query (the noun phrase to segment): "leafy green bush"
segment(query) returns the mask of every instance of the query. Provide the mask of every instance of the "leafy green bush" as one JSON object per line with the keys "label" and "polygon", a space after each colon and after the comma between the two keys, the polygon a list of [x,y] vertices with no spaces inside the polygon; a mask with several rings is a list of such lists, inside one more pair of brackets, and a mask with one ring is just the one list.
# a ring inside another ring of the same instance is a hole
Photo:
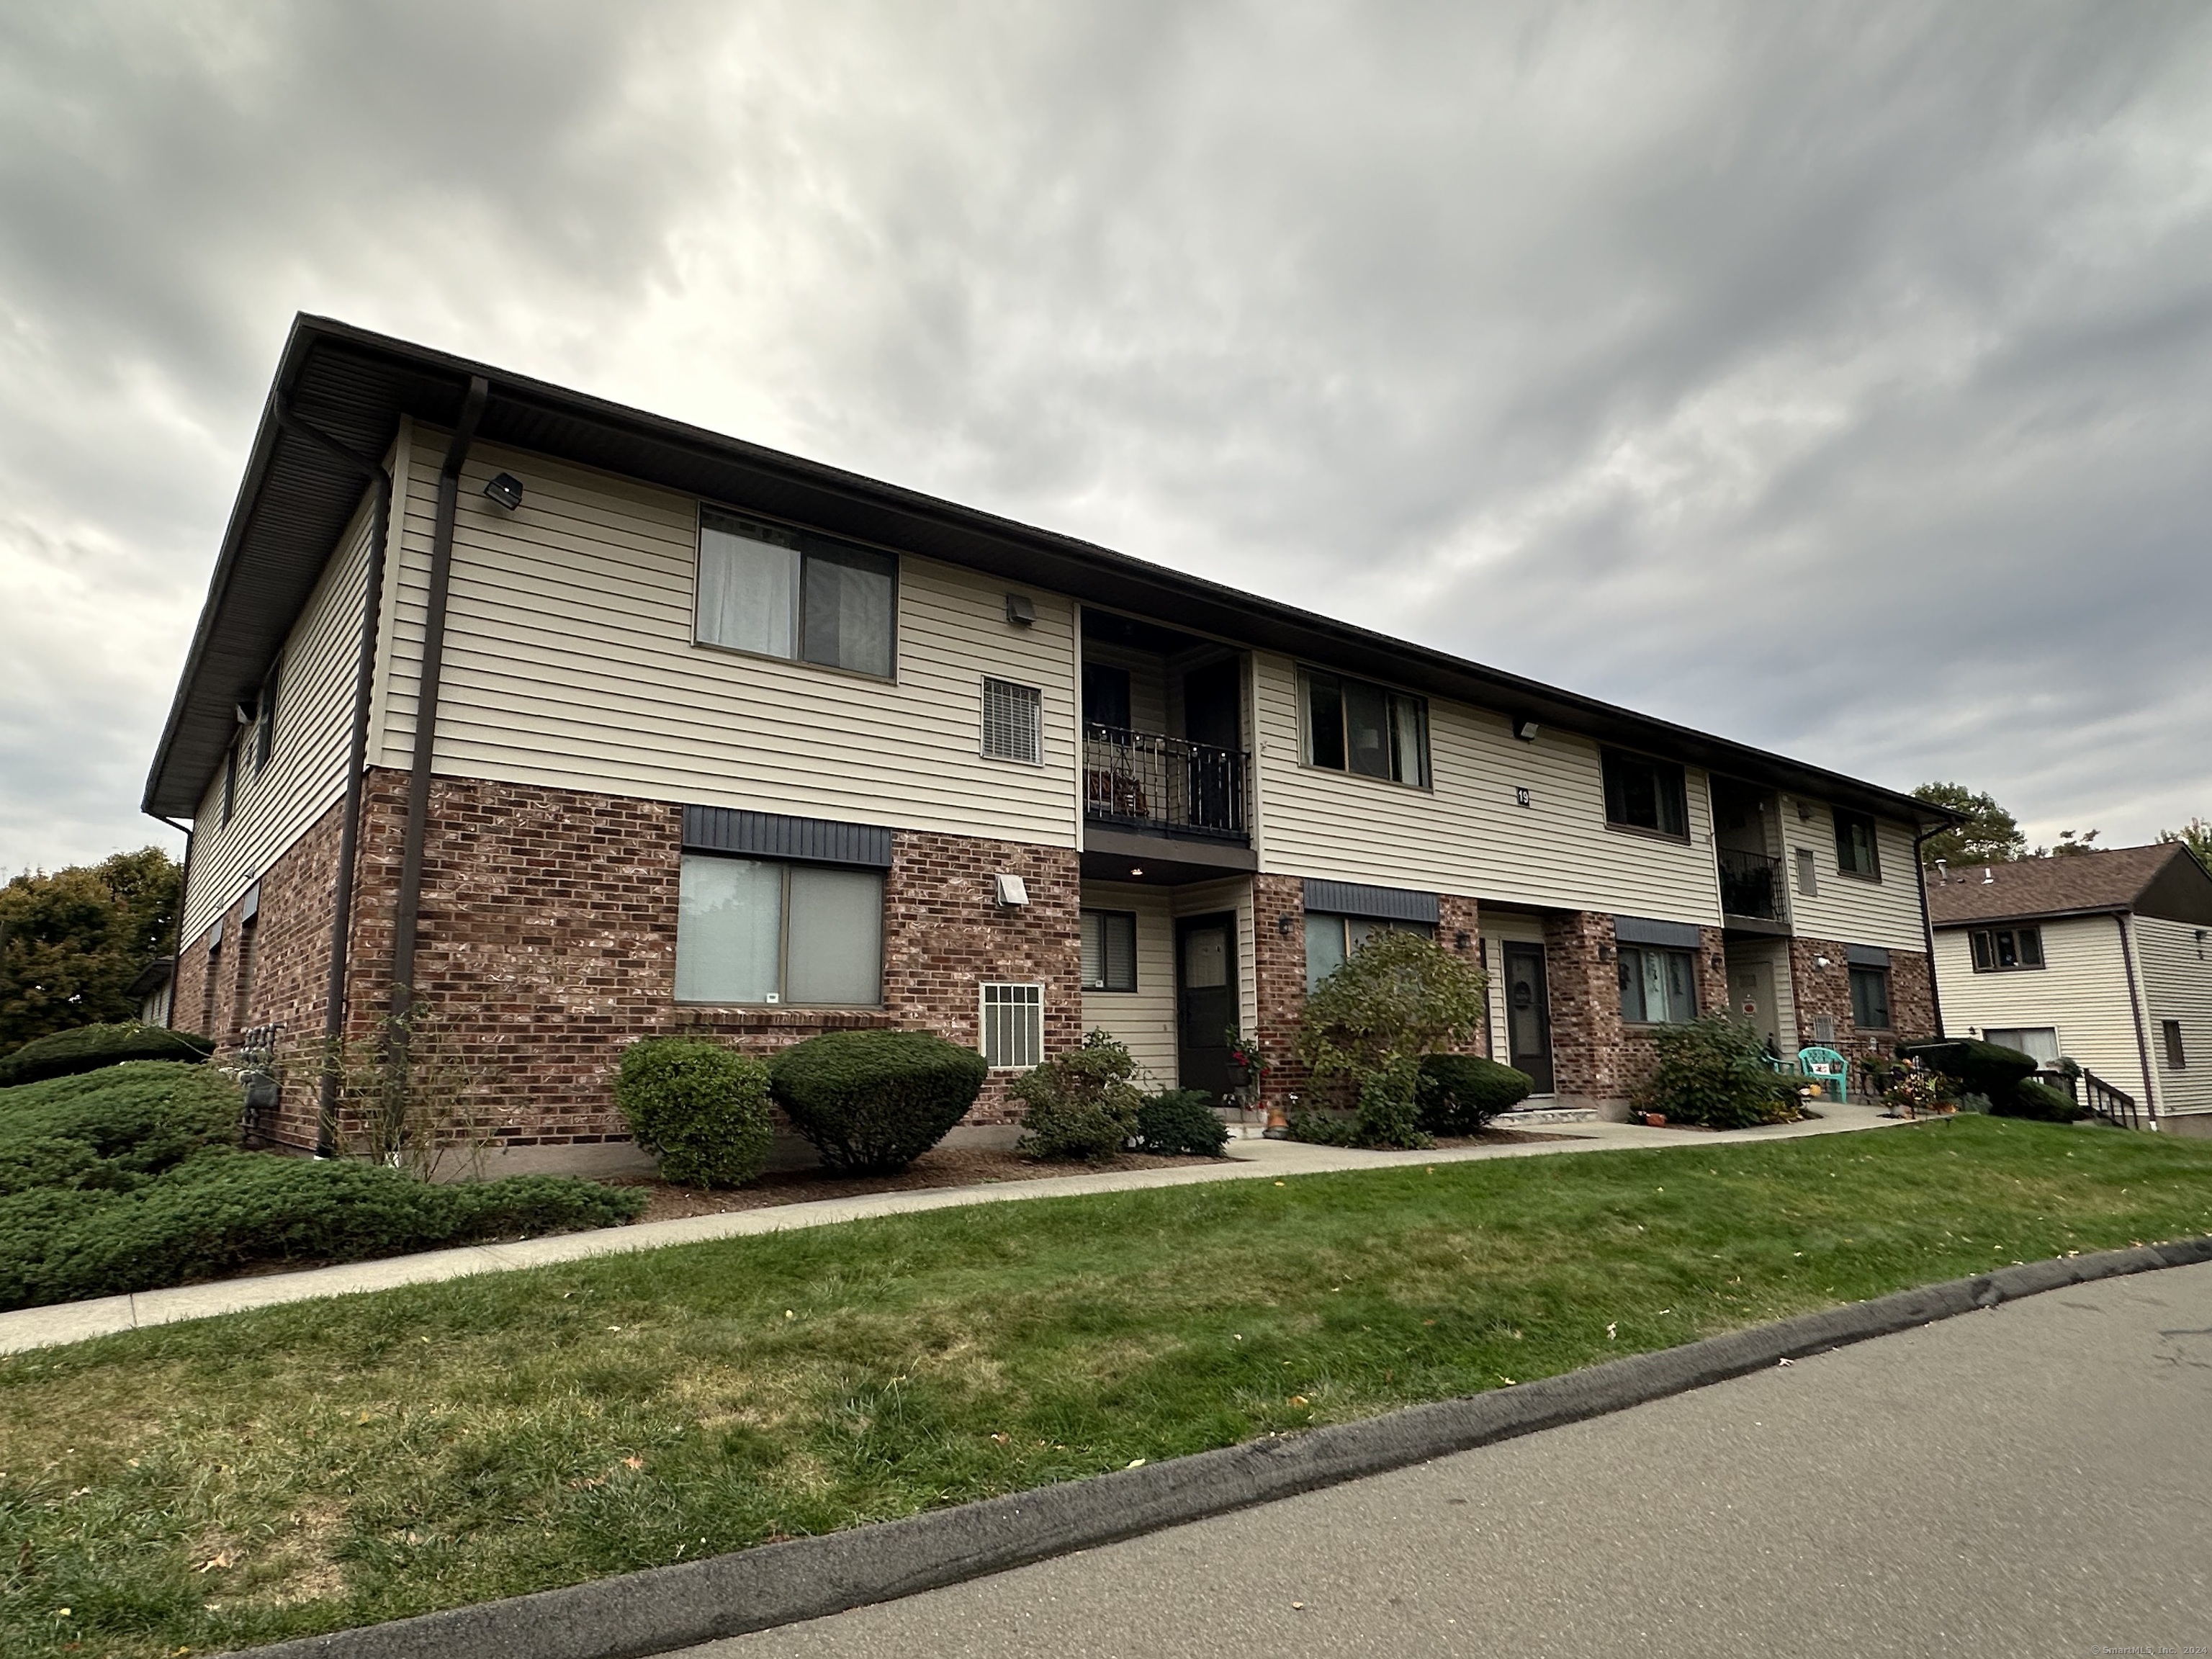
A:
{"label": "leafy green bush", "polygon": [[145,1290],[216,1276],[256,1264],[299,1260],[351,1261],[514,1236],[614,1225],[634,1218],[645,1205],[644,1194],[568,1178],[528,1176],[480,1183],[434,1184],[390,1166],[215,1150],[201,1153],[130,1192],[42,1188],[0,1198],[0,1308],[15,1308]]}
{"label": "leafy green bush", "polygon": [[1900,1045],[1899,1054],[1919,1060],[1934,1072],[1956,1081],[1961,1090],[1984,1095],[1997,1111],[2015,1097],[2018,1086],[2038,1069],[2038,1061],[2024,1052],[1976,1040],[1948,1039],[1942,1041]]}
{"label": "leafy green bush", "polygon": [[2018,1082],[2010,1098],[1990,1102],[1988,1109],[1995,1115],[2049,1122],[2071,1122],[2090,1115],[2065,1092],[2031,1077]]}
{"label": "leafy green bush", "polygon": [[1212,1109],[1212,1097],[1202,1090],[1176,1089],[1145,1097],[1139,1107],[1136,1132],[1143,1151],[1161,1155],[1221,1156],[1229,1137],[1228,1129]]}
{"label": "leafy green bush", "polygon": [[1434,1053],[1422,1058],[1418,1093],[1421,1127],[1431,1134],[1463,1135],[1480,1133],[1496,1116],[1518,1104],[1534,1091],[1534,1079],[1528,1074],[1483,1057]]}
{"label": "leafy green bush", "polygon": [[[1355,1104],[1351,1145],[1419,1148],[1431,1143],[1420,1127],[1418,1093],[1421,1058],[1470,1038],[1486,1014],[1485,975],[1425,936],[1395,931],[1371,935],[1307,997],[1297,1043],[1298,1057],[1310,1068],[1317,1088],[1350,1093]],[[1291,1123],[1293,1137],[1310,1138],[1304,1130],[1334,1138],[1337,1132],[1325,1115],[1308,1112]]]}
{"label": "leafy green bush", "polygon": [[34,1039],[0,1059],[0,1088],[89,1072],[125,1061],[155,1060],[193,1063],[205,1060],[214,1046],[207,1037],[133,1022],[81,1026]]}
{"label": "leafy green bush", "polygon": [[1125,1046],[1103,1030],[1088,1032],[1081,1048],[1056,1056],[1017,1079],[1008,1091],[1025,1106],[1021,1151],[1042,1158],[1082,1158],[1095,1162],[1115,1157],[1138,1132],[1143,1097],[1131,1081],[1137,1064]]}
{"label": "leafy green bush", "polygon": [[0,1195],[48,1186],[127,1190],[207,1148],[235,1144],[240,1129],[240,1087],[222,1073],[204,1066],[172,1062],[128,1062],[100,1070],[0,1090]]}
{"label": "leafy green bush", "polygon": [[801,1042],[779,1054],[769,1067],[775,1098],[828,1166],[851,1173],[893,1172],[903,1169],[943,1139],[972,1107],[988,1073],[981,1054],[926,1031],[842,1031],[826,1033]]}
{"label": "leafy green bush", "polygon": [[1716,1013],[1689,1022],[1659,1027],[1654,1035],[1659,1055],[1657,1067],[1633,1098],[1639,1109],[1664,1114],[1670,1121],[1729,1129],[1794,1121],[1802,1114],[1794,1080],[1774,1072],[1766,1062],[1763,1039],[1729,1015]]}
{"label": "leafy green bush", "polygon": [[614,1096],[639,1146],[659,1158],[661,1173],[669,1181],[697,1187],[736,1187],[760,1175],[774,1141],[768,1068],[762,1061],[716,1043],[696,1038],[661,1037],[637,1042],[623,1052],[614,1087]]}

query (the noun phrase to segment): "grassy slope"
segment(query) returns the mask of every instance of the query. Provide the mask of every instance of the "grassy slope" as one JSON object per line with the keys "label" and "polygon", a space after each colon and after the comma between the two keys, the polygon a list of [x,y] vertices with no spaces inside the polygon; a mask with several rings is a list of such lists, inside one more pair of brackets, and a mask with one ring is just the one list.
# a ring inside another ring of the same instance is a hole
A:
{"label": "grassy slope", "polygon": [[682,1249],[232,1316],[0,1360],[0,1651],[154,1654],[223,1647],[507,1595],[887,1516],[1563,1371],[1606,1358],[2021,1260],[2212,1231],[2212,1144],[1977,1118],[1872,1133],[1759,1146],[1510,1160],[998,1205]]}

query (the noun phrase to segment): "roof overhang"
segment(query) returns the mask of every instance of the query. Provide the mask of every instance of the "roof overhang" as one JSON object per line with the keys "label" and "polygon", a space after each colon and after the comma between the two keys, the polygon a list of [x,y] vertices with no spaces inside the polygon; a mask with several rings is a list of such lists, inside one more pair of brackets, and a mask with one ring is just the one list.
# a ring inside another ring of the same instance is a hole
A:
{"label": "roof overhang", "polygon": [[2129,914],[2131,907],[2122,902],[2094,906],[2039,909],[1992,915],[1978,915],[1947,919],[1931,918],[1930,927],[1938,931],[2003,926]]}
{"label": "roof overhang", "polygon": [[362,476],[341,457],[280,423],[282,408],[370,457],[385,453],[403,416],[450,427],[472,375],[489,384],[480,438],[957,565],[1145,617],[1174,617],[1176,625],[1790,792],[1934,829],[1954,816],[1899,792],[1211,582],[1079,540],[349,325],[303,314],[295,319],[274,379],[143,801],[148,812],[185,817],[196,812],[235,729],[234,707],[259,686],[363,495]]}

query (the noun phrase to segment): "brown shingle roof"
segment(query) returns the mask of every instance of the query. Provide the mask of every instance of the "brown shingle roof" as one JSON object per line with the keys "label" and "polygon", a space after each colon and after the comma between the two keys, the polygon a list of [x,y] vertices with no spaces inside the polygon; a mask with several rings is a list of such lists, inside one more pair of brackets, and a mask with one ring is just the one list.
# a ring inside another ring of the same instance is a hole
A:
{"label": "brown shingle roof", "polygon": [[1954,868],[1939,882],[1931,870],[1926,888],[1931,920],[1938,927],[1971,921],[2130,909],[2174,859],[2190,856],[2179,844],[2166,844],[2110,850],[2081,855],[2031,859],[1987,866],[1991,880],[1984,880],[1984,866]]}

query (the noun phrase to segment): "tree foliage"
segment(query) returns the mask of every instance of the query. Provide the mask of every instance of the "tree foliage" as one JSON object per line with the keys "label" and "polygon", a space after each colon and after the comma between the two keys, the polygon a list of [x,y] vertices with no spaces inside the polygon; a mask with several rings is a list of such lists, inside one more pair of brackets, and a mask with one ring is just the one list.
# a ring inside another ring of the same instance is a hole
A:
{"label": "tree foliage", "polygon": [[1930,782],[1913,790],[1914,798],[1961,815],[1966,822],[1929,837],[1922,846],[1923,862],[1931,866],[1940,858],[1954,866],[2008,862],[2026,855],[2027,841],[2012,814],[2000,805],[1989,793],[1974,792],[1960,783]]}
{"label": "tree foliage", "polygon": [[1471,1040],[1486,1015],[1486,976],[1431,939],[1419,934],[1394,931],[1372,935],[1308,996],[1296,1049],[1320,1086],[1348,1086],[1356,1095],[1358,1112],[1350,1131],[1356,1145],[1421,1147],[1430,1142],[1419,1126],[1418,1092],[1421,1057]]}
{"label": "tree foliage", "polygon": [[2162,830],[2156,837],[2159,844],[2181,844],[2186,846],[2207,871],[2212,871],[2212,821],[2194,816],[2180,830]]}
{"label": "tree foliage", "polygon": [[161,848],[149,847],[136,852],[118,854],[97,865],[19,875],[0,887],[0,1054],[41,1036],[82,1025],[131,1021],[139,1011],[127,988],[149,963],[173,950],[180,893],[180,870]]}

